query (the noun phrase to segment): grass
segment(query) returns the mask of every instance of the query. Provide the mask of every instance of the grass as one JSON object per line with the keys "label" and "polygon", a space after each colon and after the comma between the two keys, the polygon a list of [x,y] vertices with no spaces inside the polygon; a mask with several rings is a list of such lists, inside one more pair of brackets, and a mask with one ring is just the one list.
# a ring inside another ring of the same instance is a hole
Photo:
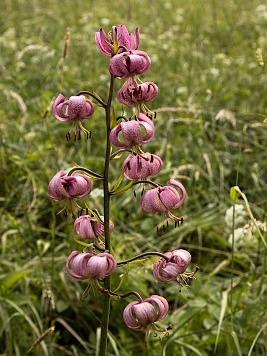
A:
{"label": "grass", "polygon": [[[144,296],[155,293],[165,295],[171,306],[169,316],[162,326],[169,322],[174,326],[169,336],[162,339],[150,337],[145,345],[145,335],[127,329],[119,317],[127,301],[112,301],[108,355],[115,355],[248,355],[262,356],[267,353],[266,336],[266,227],[267,165],[266,142],[266,71],[266,51],[267,8],[262,1],[181,1],[119,1],[110,3],[103,0],[73,2],[6,0],[0,15],[1,122],[0,170],[2,179],[0,190],[1,211],[0,222],[1,242],[0,249],[0,355],[24,355],[37,339],[37,344],[30,353],[40,355],[94,355],[98,347],[101,312],[101,299],[91,294],[83,301],[82,296],[87,283],[77,283],[67,278],[64,268],[66,257],[71,249],[78,249],[73,237],[71,219],[56,213],[63,207],[49,200],[46,191],[48,182],[57,170],[78,164],[99,170],[103,168],[103,116],[99,109],[88,126],[94,134],[91,141],[65,142],[66,126],[53,119],[49,109],[52,100],[61,91],[67,96],[82,89],[92,89],[105,98],[108,83],[107,58],[99,52],[94,42],[94,32],[103,27],[107,30],[114,24],[124,23],[132,32],[138,26],[141,30],[141,47],[152,57],[152,67],[142,78],[156,82],[159,87],[159,96],[149,107],[158,111],[156,122],[156,137],[146,149],[159,154],[165,163],[157,180],[164,184],[171,176],[182,181],[189,196],[179,213],[186,217],[184,225],[175,229],[171,227],[159,236],[154,229],[161,217],[144,215],[137,206],[140,190],[136,190],[137,198],[127,192],[112,202],[112,219],[117,227],[113,243],[114,253],[119,260],[147,250],[166,251],[180,247],[188,249],[193,256],[192,269],[198,264],[201,270],[188,290],[175,284],[157,284],[151,276],[151,259],[127,268],[122,266],[112,280],[115,287],[124,276],[122,290],[135,289]],[[225,212],[235,203],[243,206],[244,220],[225,223]],[[255,229],[242,195],[238,194],[233,202],[229,190],[236,185],[245,196],[260,230]],[[247,225],[242,243],[232,246],[228,239],[232,232]],[[101,210],[102,204],[100,190],[94,189],[91,200]],[[63,59],[64,40],[68,27],[70,32],[68,55]],[[116,179],[121,160],[112,167],[112,179]],[[121,107],[115,104],[115,110],[120,113]],[[56,331],[48,332],[53,324]]]}

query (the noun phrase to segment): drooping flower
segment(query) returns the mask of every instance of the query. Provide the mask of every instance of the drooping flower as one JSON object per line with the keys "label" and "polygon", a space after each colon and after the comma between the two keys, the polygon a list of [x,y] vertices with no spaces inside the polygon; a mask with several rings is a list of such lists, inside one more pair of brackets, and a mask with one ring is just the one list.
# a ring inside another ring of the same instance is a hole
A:
{"label": "drooping flower", "polygon": [[75,173],[71,175],[67,175],[67,174],[64,170],[60,170],[50,181],[48,187],[48,193],[50,197],[54,200],[59,201],[64,199],[83,198],[91,192],[92,188],[92,182],[88,176],[83,174]]}
{"label": "drooping flower", "polygon": [[94,279],[102,279],[112,274],[115,270],[117,266],[116,261],[112,255],[108,253],[100,253],[96,255],[92,253],[81,253],[78,251],[73,251],[67,259],[66,264],[66,270],[69,276],[75,279],[79,280],[83,280],[91,278]]}
{"label": "drooping flower", "polygon": [[155,175],[161,170],[163,163],[160,157],[154,154],[151,154],[147,152],[141,154],[133,155],[129,155],[124,161],[122,165],[122,169],[125,177],[131,180],[140,179],[145,179],[149,176]]}
{"label": "drooping flower", "polygon": [[150,328],[156,331],[164,331],[157,327],[154,323],[155,322],[162,319],[167,315],[169,308],[168,303],[166,299],[158,295],[152,295],[152,296],[142,301],[138,300],[132,302],[127,305],[123,312],[123,319],[126,325],[130,328],[137,331],[144,330],[147,328]]}
{"label": "drooping flower", "polygon": [[82,121],[89,117],[93,115],[94,111],[94,106],[92,102],[83,95],[77,96],[71,96],[68,100],[60,93],[55,100],[52,108],[53,114],[58,121],[68,122],[72,122],[72,127],[68,134],[67,138],[69,138],[70,132],[72,129],[75,134],[75,138],[80,139],[80,130],[84,131],[89,137],[89,132],[82,126]]}
{"label": "drooping flower", "polygon": [[[173,186],[160,186],[149,190],[145,192],[142,196],[140,200],[140,205],[143,210],[148,213],[155,214],[153,213],[163,212],[172,220],[179,223],[181,220],[181,218],[177,218],[169,211],[178,208],[184,202],[186,195],[186,191],[183,185],[179,182],[171,178],[167,183]],[[181,196],[178,192],[174,187],[176,187],[180,190]]]}
{"label": "drooping flower", "polygon": [[176,280],[180,275],[184,273],[191,261],[191,254],[187,250],[181,249],[170,252],[163,254],[170,259],[167,261],[163,258],[160,259],[160,261],[154,263],[153,268],[153,274],[156,279],[161,282],[167,282]]}
{"label": "drooping flower", "polygon": [[117,94],[117,99],[118,99],[120,103],[130,106],[137,103],[142,103],[149,102],[153,101],[156,97],[158,93],[158,88],[156,84],[152,82],[146,82],[138,84],[138,83],[130,78],[123,85],[119,90]]}
{"label": "drooping flower", "polygon": [[154,124],[151,119],[146,116],[145,114],[139,113],[132,119],[126,120],[128,121],[123,121],[117,125],[111,130],[110,135],[110,142],[115,146],[119,148],[124,148],[129,149],[135,145],[140,145],[145,144],[149,142],[153,139],[155,132],[155,128]]}
{"label": "drooping flower", "polygon": [[140,40],[140,35],[139,28],[136,28],[135,35],[128,32],[126,26],[122,25],[113,26],[111,31],[107,35],[102,28],[97,32],[95,34],[95,40],[98,47],[103,53],[109,56],[113,56],[119,53],[126,51],[136,50],[138,48]]}
{"label": "drooping flower", "polygon": [[[85,239],[89,239],[87,238],[95,239],[101,236],[104,236],[104,228],[103,223],[93,220],[92,219],[90,215],[84,215],[77,218],[74,223],[74,230],[77,236],[78,235],[80,238]],[[110,231],[111,233],[114,229],[114,225],[112,221],[110,219],[109,223]],[[103,220],[105,218],[102,216],[99,217]]]}
{"label": "drooping flower", "polygon": [[112,57],[109,64],[109,70],[111,74],[115,77],[122,78],[126,78],[133,75],[138,75],[143,73],[147,71],[151,64],[151,60],[147,53],[143,51],[135,50],[131,50],[133,51],[119,53]]}

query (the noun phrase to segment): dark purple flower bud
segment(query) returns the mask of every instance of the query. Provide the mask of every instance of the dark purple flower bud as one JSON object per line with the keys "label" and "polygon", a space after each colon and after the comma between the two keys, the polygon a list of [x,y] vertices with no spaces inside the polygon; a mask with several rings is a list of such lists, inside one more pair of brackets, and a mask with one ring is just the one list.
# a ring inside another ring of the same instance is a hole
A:
{"label": "dark purple flower bud", "polygon": [[149,176],[155,175],[161,170],[163,163],[160,157],[156,155],[153,155],[147,152],[142,154],[134,155],[129,155],[124,161],[122,165],[122,169],[125,177],[131,180],[138,179],[145,179]]}
{"label": "dark purple flower bud", "polygon": [[119,148],[124,148],[129,149],[135,145],[140,145],[145,144],[149,142],[153,139],[155,132],[155,128],[154,124],[151,119],[150,119],[144,114],[140,113],[135,116],[133,120],[123,121],[117,125],[111,130],[110,137],[110,142],[115,146]]}
{"label": "dark purple flower bud", "polygon": [[75,173],[68,176],[64,170],[61,170],[52,178],[48,186],[48,193],[51,198],[58,201],[68,198],[68,199],[77,198],[83,198],[91,192],[92,188],[92,182],[88,176],[86,175]]}
{"label": "dark purple flower bud", "polygon": [[109,32],[107,36],[105,32],[102,28],[97,32],[95,34],[95,40],[98,47],[103,53],[109,56],[112,56],[116,54],[124,51],[128,51],[135,50],[138,48],[140,40],[140,35],[139,30],[140,29],[136,28],[135,35],[128,32],[127,28],[123,24],[118,26],[113,26],[111,32]]}
{"label": "dark purple flower bud", "polygon": [[153,274],[156,279],[161,282],[167,282],[176,280],[179,276],[184,273],[191,261],[191,255],[187,250],[180,249],[169,252],[163,254],[170,259],[167,261],[162,257],[159,262],[154,263],[153,268]]}
{"label": "dark purple flower bud", "polygon": [[152,295],[152,296],[148,298],[143,301],[138,300],[130,303],[127,305],[123,312],[123,319],[126,325],[130,328],[137,331],[147,329],[145,328],[150,327],[155,330],[159,330],[153,323],[157,321],[163,319],[167,315],[169,308],[168,303],[166,299],[160,296],[156,295]]}
{"label": "dark purple flower bud", "polygon": [[59,94],[55,100],[52,108],[53,114],[58,120],[63,121],[81,121],[91,116],[94,112],[94,107],[92,102],[84,96],[80,95],[81,96],[71,96],[67,101],[62,94]]}
{"label": "dark purple flower bud", "polygon": [[132,78],[129,78],[123,85],[119,90],[117,94],[117,99],[118,99],[120,103],[130,106],[136,103],[140,103],[149,102],[153,101],[156,97],[158,93],[158,88],[156,84],[152,82],[145,82],[141,84],[136,83]]}
{"label": "dark purple flower bud", "polygon": [[96,255],[92,253],[81,253],[77,251],[73,251],[69,256],[66,263],[66,270],[69,276],[75,279],[82,280],[91,278],[96,279],[102,279],[110,275],[116,270],[117,264],[114,258],[111,254],[107,253],[100,253]]}
{"label": "dark purple flower bud", "polygon": [[117,54],[111,58],[109,66],[109,71],[114,77],[125,78],[129,77],[129,76],[141,74],[147,71],[150,66],[151,62],[150,58],[145,51],[134,50],[133,51],[125,52]]}
{"label": "dark purple flower bud", "polygon": [[[74,230],[77,236],[78,235],[80,238],[85,239],[90,238],[94,239],[100,236],[104,236],[104,228],[103,223],[93,220],[92,219],[89,215],[84,215],[77,218],[74,223]],[[109,224],[110,232],[113,232],[114,228],[114,223],[110,220]],[[99,217],[103,220],[105,218],[102,216]]]}
{"label": "dark purple flower bud", "polygon": [[176,209],[183,203],[186,196],[186,191],[183,185],[174,179],[170,179],[167,183],[179,188],[181,196],[176,189],[170,186],[166,186],[154,188],[145,192],[141,198],[140,203],[141,207],[145,212],[154,214],[160,212],[166,212],[172,209]]}

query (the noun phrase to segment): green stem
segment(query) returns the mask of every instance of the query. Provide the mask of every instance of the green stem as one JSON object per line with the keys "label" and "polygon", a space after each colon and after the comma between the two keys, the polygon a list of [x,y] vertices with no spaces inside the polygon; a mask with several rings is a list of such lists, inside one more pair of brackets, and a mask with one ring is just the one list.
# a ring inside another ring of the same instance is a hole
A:
{"label": "green stem", "polygon": [[[109,226],[110,214],[110,203],[109,180],[109,175],[110,153],[111,147],[109,139],[111,128],[111,104],[113,95],[114,83],[114,78],[111,74],[109,93],[107,103],[105,107],[106,117],[106,151],[105,156],[104,177],[103,181],[104,199],[104,221],[105,243],[105,249],[109,251],[111,247],[110,238],[110,230]],[[107,348],[107,341],[109,321],[110,309],[110,302],[111,296],[106,292],[103,297],[102,322],[101,326],[101,330],[100,347],[99,356],[105,356]],[[104,279],[104,287],[107,291],[111,289],[111,284],[110,275]]]}

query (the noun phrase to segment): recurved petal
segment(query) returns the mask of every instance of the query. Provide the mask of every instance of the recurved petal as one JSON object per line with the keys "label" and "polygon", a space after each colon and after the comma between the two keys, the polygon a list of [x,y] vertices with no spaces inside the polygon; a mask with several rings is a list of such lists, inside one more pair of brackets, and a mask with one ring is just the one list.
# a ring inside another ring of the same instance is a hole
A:
{"label": "recurved petal", "polygon": [[157,295],[152,295],[152,296],[146,299],[145,300],[145,301],[152,302],[156,303],[156,304],[158,308],[157,316],[157,320],[160,320],[164,318],[167,314],[169,310],[169,305],[167,301],[164,297]]}
{"label": "recurved petal", "polygon": [[100,30],[101,31],[96,32],[95,35],[95,40],[98,47],[103,53],[109,56],[112,54],[112,49],[110,44],[110,40],[103,29],[102,27]]}
{"label": "recurved petal", "polygon": [[69,119],[68,115],[64,113],[64,108],[69,105],[69,100],[65,100],[65,97],[61,94],[59,94],[55,100],[53,104],[52,109],[53,114],[57,120],[58,119],[60,121],[69,121]]}

